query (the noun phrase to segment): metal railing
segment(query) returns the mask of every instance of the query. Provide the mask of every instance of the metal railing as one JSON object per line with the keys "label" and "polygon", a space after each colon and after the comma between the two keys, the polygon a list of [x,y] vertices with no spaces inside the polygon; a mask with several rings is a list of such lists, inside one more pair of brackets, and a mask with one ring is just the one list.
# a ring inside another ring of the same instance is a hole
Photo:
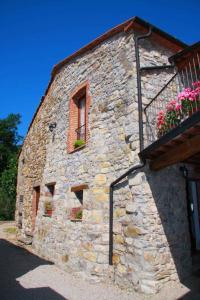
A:
{"label": "metal railing", "polygon": [[81,140],[85,141],[86,137],[86,128],[85,124],[81,126],[76,129],[75,131],[77,135],[77,140]]}
{"label": "metal railing", "polygon": [[198,53],[196,53],[187,60],[181,68],[168,82],[150,102],[144,109],[144,111],[146,118],[146,126],[145,145],[148,146],[149,145],[177,126],[183,121],[191,116],[195,112],[200,109],[200,58]]}

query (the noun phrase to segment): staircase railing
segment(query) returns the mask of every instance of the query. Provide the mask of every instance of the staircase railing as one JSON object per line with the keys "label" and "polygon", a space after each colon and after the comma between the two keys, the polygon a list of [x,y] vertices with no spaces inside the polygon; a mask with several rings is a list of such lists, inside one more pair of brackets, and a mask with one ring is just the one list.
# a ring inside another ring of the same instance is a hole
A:
{"label": "staircase railing", "polygon": [[149,104],[145,106],[144,111],[146,117],[146,121],[145,126],[146,126],[145,145],[147,146],[149,145],[174,128],[186,119],[188,118],[200,108],[200,60],[199,55],[200,54],[196,53],[186,61],[179,71],[175,74],[159,92],[149,103]]}

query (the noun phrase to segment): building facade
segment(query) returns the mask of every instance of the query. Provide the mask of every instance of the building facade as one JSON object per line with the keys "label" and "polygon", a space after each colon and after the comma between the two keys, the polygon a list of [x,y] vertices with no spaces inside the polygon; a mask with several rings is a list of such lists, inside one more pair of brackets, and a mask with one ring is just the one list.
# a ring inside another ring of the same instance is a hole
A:
{"label": "building facade", "polygon": [[[179,169],[180,165],[169,166],[157,172],[150,169],[148,159],[144,167],[130,173],[113,187],[113,215],[110,194],[110,184],[132,167],[141,162],[138,154],[141,150],[141,130],[139,126],[140,118],[138,102],[138,79],[142,92],[142,108],[149,103],[174,74],[174,68],[168,67],[168,58],[185,48],[184,44],[151,25],[151,35],[144,38],[135,38],[147,34],[150,25],[137,17],[111,30],[54,67],[51,80],[27,133],[19,158],[16,212],[16,219],[21,239],[31,238],[34,249],[41,256],[54,262],[62,268],[94,281],[110,280],[121,286],[147,293],[155,293],[168,281],[181,279],[191,273],[191,242],[188,222],[185,180]],[[149,143],[146,128],[148,122],[142,110],[144,146]],[[147,68],[166,65],[165,69]],[[140,69],[138,78],[138,65],[137,52],[139,56]]]}

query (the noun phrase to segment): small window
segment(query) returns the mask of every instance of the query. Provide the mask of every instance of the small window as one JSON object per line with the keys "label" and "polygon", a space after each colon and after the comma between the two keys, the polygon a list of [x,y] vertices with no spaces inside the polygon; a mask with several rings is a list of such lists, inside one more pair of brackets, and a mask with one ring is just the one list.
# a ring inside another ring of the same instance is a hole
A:
{"label": "small window", "polygon": [[48,190],[51,196],[53,197],[54,196],[55,188],[55,184],[49,184],[51,185],[47,185]]}
{"label": "small window", "polygon": [[53,208],[53,197],[55,193],[55,185],[56,183],[54,182],[52,183],[50,183],[46,184],[46,191],[45,193],[46,199],[44,203],[44,212],[45,216],[51,217],[52,216]]}
{"label": "small window", "polygon": [[24,199],[23,195],[20,195],[19,198],[18,214],[18,228],[21,229],[22,229],[22,218],[23,204],[23,199]]}
{"label": "small window", "polygon": [[71,208],[70,215],[70,220],[73,221],[82,221],[83,211],[83,203],[84,189],[88,189],[88,185],[87,184],[83,184],[81,185],[72,187],[71,190],[72,193],[73,191],[73,195],[74,207]]}
{"label": "small window", "polygon": [[83,205],[83,190],[75,192],[75,194],[81,205]]}
{"label": "small window", "polygon": [[37,215],[39,203],[40,195],[40,186],[36,186],[38,187],[34,187],[34,200],[35,204],[34,202],[35,210],[35,217]]}
{"label": "small window", "polygon": [[87,83],[82,85],[72,94],[70,101],[70,111],[69,109],[70,115],[69,122],[68,143],[68,152],[72,152],[73,151],[81,148],[84,147],[87,142],[88,136],[88,115],[89,105],[90,99],[88,95],[88,85]]}
{"label": "small window", "polygon": [[32,224],[34,230],[35,227],[35,222],[38,211],[40,196],[40,186],[37,186],[33,188],[33,194],[32,209]]}

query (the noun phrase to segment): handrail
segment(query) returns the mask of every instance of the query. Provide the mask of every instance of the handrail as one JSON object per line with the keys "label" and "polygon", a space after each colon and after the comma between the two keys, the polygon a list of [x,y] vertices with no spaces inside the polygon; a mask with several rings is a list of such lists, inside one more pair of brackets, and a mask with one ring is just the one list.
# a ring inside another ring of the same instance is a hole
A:
{"label": "handrail", "polygon": [[146,119],[145,126],[146,124],[146,135],[145,146],[149,146],[150,144],[154,142],[162,136],[180,124],[198,110],[200,109],[200,83],[196,84],[200,81],[200,61],[198,53],[194,53],[178,70],[162,88],[150,102],[145,106],[143,111],[145,115]]}
{"label": "handrail", "polygon": [[146,110],[152,103],[153,102],[157,99],[157,98],[166,88],[173,80],[177,75],[178,73],[177,71],[171,78],[163,87],[156,95],[145,107],[144,110],[145,113],[146,111]]}

